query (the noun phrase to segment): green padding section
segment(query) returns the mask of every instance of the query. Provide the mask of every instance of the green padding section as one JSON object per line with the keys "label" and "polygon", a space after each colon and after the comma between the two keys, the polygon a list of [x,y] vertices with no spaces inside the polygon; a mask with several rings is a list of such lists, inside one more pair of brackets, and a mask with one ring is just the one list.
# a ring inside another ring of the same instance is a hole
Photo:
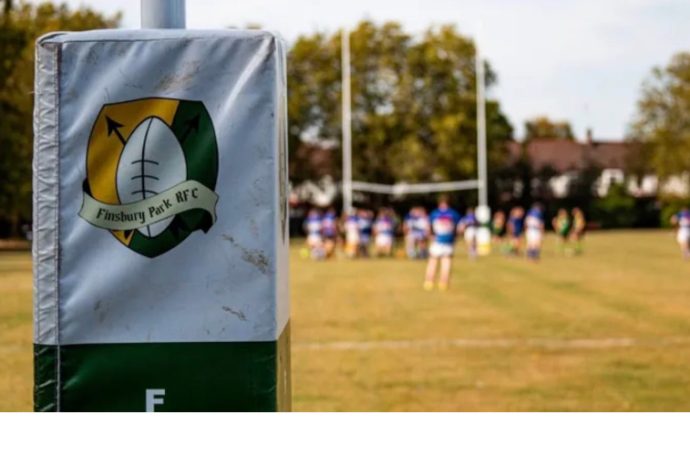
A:
{"label": "green padding section", "polygon": [[57,381],[57,365],[56,361],[57,349],[55,346],[40,345],[34,345],[34,374],[35,378],[34,391],[34,405],[35,411],[56,411]]}
{"label": "green padding section", "polygon": [[[146,411],[146,389],[165,389],[164,404],[155,404],[155,411],[287,411],[291,408],[289,329],[288,325],[277,342],[159,343],[67,345],[59,347],[59,370],[58,365],[58,349],[53,346],[35,345],[35,411]],[[58,375],[61,386],[58,391]]]}

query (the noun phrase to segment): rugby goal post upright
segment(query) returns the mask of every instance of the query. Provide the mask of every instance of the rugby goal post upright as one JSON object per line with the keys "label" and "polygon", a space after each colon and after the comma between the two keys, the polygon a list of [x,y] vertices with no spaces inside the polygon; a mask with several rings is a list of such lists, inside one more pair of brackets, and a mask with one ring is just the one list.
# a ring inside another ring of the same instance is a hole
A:
{"label": "rugby goal post upright", "polygon": [[351,126],[351,73],[350,50],[350,34],[348,28],[343,28],[341,35],[341,46],[342,106],[342,181],[343,212],[347,213],[351,211],[352,207],[352,144],[351,137],[352,133]]}
{"label": "rugby goal post upright", "polygon": [[141,18],[141,24],[142,28],[156,29],[161,28],[171,28],[184,29],[186,24],[185,0],[141,0],[140,4]]}
{"label": "rugby goal post upright", "polygon": [[142,0],[142,30],[99,30],[49,33],[36,41],[33,176],[34,410],[41,411],[273,411],[291,408],[288,266],[289,245],[288,216],[286,44],[278,35],[264,30],[184,30],[184,0]]}
{"label": "rugby goal post upright", "polygon": [[487,158],[486,117],[485,88],[485,74],[484,61],[481,54],[479,45],[477,40],[475,47],[476,49],[476,85],[477,121],[477,169],[478,191],[478,205],[481,207],[488,207]]}
{"label": "rugby goal post upright", "polygon": [[[476,210],[476,217],[480,225],[477,231],[477,245],[478,253],[483,256],[489,254],[491,249],[491,232],[490,228],[491,212],[488,203],[487,151],[486,118],[485,75],[485,63],[482,55],[478,36],[475,42],[476,88],[477,117],[476,121],[477,127],[477,169],[478,191],[478,206]],[[479,28],[481,34],[481,23]]]}

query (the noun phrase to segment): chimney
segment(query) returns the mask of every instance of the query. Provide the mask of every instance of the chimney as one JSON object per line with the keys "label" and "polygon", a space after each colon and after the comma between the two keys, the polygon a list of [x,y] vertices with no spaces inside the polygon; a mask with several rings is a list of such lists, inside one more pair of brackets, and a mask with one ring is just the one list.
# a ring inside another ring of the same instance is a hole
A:
{"label": "chimney", "polygon": [[586,143],[591,146],[593,142],[593,135],[592,130],[591,128],[587,128],[586,133]]}

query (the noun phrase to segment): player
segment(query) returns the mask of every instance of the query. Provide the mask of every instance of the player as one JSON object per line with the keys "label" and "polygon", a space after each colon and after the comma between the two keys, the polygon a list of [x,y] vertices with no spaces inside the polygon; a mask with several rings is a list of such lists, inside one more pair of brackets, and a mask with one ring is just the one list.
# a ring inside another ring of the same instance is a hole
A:
{"label": "player", "polygon": [[500,243],[503,239],[505,235],[506,230],[506,226],[505,213],[501,210],[497,210],[493,215],[491,223],[491,227],[492,235],[494,241]]}
{"label": "player", "polygon": [[501,210],[497,210],[494,214],[492,218],[491,225],[491,229],[493,241],[497,246],[500,246],[500,250],[503,254],[508,253],[509,246],[505,243],[506,231],[507,231],[505,213]]}
{"label": "player", "polygon": [[334,255],[338,237],[337,220],[337,216],[333,207],[329,207],[324,215],[322,219],[322,232],[324,252],[326,258],[330,258]]}
{"label": "player", "polygon": [[406,216],[403,225],[403,229],[405,236],[405,243],[407,256],[411,259],[426,259],[428,252],[428,239],[430,232],[430,227],[428,217],[423,207],[412,207]]}
{"label": "player", "polygon": [[540,204],[534,204],[528,213],[525,219],[527,251],[527,258],[536,262],[540,259],[540,256],[545,226],[543,212]]}
{"label": "player", "polygon": [[369,257],[369,246],[371,241],[373,226],[373,212],[366,209],[359,209],[357,214],[359,231],[359,242],[357,255],[361,257]]}
{"label": "player", "polygon": [[683,207],[678,213],[671,218],[671,223],[678,226],[677,241],[680,247],[684,260],[690,260],[690,209],[687,207]]}
{"label": "player", "polygon": [[416,220],[418,216],[418,208],[413,206],[405,216],[403,222],[403,229],[405,244],[405,250],[408,258],[413,259],[417,258],[416,242],[414,230],[416,224]]}
{"label": "player", "polygon": [[359,248],[359,221],[356,210],[352,210],[349,214],[344,214],[345,217],[343,221],[343,230],[345,234],[345,253],[348,258],[354,258],[357,256]]}
{"label": "player", "polygon": [[309,253],[312,259],[321,260],[324,256],[323,242],[322,235],[322,222],[321,215],[318,209],[311,208],[304,222],[304,228],[307,234],[307,246],[309,249]]}
{"label": "player", "polygon": [[441,268],[438,283],[438,288],[445,291],[448,287],[451,269],[455,238],[460,217],[456,211],[449,207],[447,198],[443,197],[439,201],[438,208],[431,213],[430,220],[433,240],[429,250],[429,260],[427,265],[424,286],[424,290],[433,290],[434,282],[439,261]]}
{"label": "player", "polygon": [[421,259],[428,259],[429,242],[431,234],[431,226],[428,213],[424,207],[420,206],[417,209],[417,216],[414,227],[414,231],[416,239],[416,245],[417,257]]}
{"label": "player", "polygon": [[586,220],[584,214],[580,208],[576,207],[572,209],[572,225],[571,230],[570,239],[574,244],[574,252],[577,254],[581,254],[583,251],[583,241],[586,229]]}
{"label": "player", "polygon": [[425,208],[421,206],[417,206],[417,216],[413,228],[413,234],[415,239],[416,257],[422,259],[427,259],[428,255],[431,233],[431,225],[428,214]]}
{"label": "player", "polygon": [[513,255],[519,255],[521,252],[522,236],[524,228],[524,208],[518,206],[511,209],[507,225],[510,239],[510,248],[509,253]]}
{"label": "player", "polygon": [[568,240],[571,227],[571,221],[567,209],[562,208],[558,210],[556,217],[552,218],[552,227],[557,235],[558,249],[559,253],[568,252]]}
{"label": "player", "polygon": [[464,217],[462,217],[459,223],[459,229],[463,234],[466,245],[469,258],[473,260],[477,258],[477,232],[479,225],[473,209],[472,208],[468,208]]}
{"label": "player", "polygon": [[378,213],[377,217],[374,224],[373,231],[375,238],[375,256],[391,256],[394,238],[395,222],[391,209],[381,208]]}

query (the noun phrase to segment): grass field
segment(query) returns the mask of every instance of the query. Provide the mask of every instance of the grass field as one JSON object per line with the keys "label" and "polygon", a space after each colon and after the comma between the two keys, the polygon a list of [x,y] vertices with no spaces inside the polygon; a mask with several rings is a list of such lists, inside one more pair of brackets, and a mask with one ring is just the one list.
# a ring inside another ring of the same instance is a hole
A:
{"label": "grass field", "polygon": [[[293,405],[295,410],[505,410],[509,411],[584,410],[690,410],[690,263],[680,261],[672,233],[667,231],[594,233],[588,238],[586,255],[574,258],[555,255],[552,237],[548,240],[544,260],[539,264],[494,256],[472,263],[458,256],[451,289],[446,292],[423,292],[421,285],[424,263],[404,260],[365,260],[316,263],[299,257],[297,246],[292,250],[291,277],[293,345]],[[0,410],[29,410],[31,406],[31,267],[29,253],[0,253]]]}

